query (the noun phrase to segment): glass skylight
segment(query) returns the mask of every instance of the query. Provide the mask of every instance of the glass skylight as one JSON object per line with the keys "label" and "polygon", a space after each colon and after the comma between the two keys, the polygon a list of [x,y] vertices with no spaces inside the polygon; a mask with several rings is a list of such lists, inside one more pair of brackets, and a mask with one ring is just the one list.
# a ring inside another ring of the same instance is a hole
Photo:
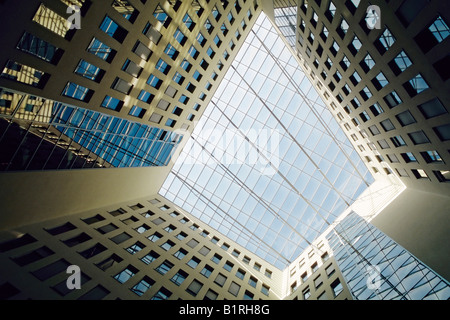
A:
{"label": "glass skylight", "polygon": [[278,268],[283,269],[292,261],[319,235],[373,182],[373,178],[324,103],[274,28],[270,20],[262,13],[225,76],[160,190],[161,195]]}

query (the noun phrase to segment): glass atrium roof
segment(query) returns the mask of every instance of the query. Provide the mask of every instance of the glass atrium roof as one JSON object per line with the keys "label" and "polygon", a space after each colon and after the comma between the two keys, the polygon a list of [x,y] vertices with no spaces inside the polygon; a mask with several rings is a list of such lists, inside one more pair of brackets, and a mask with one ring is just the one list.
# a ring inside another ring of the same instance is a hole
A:
{"label": "glass atrium roof", "polygon": [[278,268],[283,269],[291,262],[341,214],[374,180],[338,124],[267,17],[262,13],[236,57],[169,174],[160,191],[161,195]]}

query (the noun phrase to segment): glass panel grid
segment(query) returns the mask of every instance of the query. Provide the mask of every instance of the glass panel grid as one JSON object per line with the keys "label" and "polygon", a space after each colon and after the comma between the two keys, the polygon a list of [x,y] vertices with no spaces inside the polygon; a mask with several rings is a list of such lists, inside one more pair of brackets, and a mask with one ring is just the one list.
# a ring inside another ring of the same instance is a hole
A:
{"label": "glass panel grid", "polygon": [[[14,151],[3,154],[3,159],[7,166],[1,170],[61,169],[108,166],[121,167],[154,166],[167,165],[175,149],[181,140],[183,136],[172,132],[104,114],[94,111],[67,105],[54,101],[35,97],[33,107],[12,114],[7,110],[1,110],[0,119],[8,119],[16,123],[25,123],[33,129],[26,133],[30,141],[16,145]],[[84,91],[77,92],[77,87],[71,88],[76,84],[69,83],[65,90],[65,94],[83,99]],[[9,134],[14,134],[15,126],[2,127],[3,139],[0,144],[6,143]],[[40,152],[39,145],[51,143],[55,146],[50,154]],[[14,97],[20,93],[2,94],[1,100],[21,103]],[[28,157],[23,162],[21,156],[25,152],[34,156]],[[118,100],[109,105],[104,107],[117,108]],[[14,109],[22,110],[23,106],[16,105]],[[106,97],[107,102],[112,101],[110,97]],[[27,100],[31,97],[23,95]]]}
{"label": "glass panel grid", "polygon": [[448,282],[429,268],[390,238],[354,212],[347,215],[327,236],[337,262],[346,281],[348,287],[354,299],[359,300],[385,300],[389,299],[404,300],[446,300],[450,298],[450,286]]}
{"label": "glass panel grid", "polygon": [[363,163],[321,99],[267,18],[262,13],[198,123],[162,187],[160,194],[235,241],[281,269],[298,256],[373,180]]}

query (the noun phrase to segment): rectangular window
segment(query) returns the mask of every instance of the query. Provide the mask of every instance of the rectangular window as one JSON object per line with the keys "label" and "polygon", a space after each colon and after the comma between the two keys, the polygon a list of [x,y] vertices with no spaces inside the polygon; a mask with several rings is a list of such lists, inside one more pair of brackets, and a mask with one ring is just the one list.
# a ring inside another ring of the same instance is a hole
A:
{"label": "rectangular window", "polygon": [[425,171],[421,169],[413,169],[411,170],[414,175],[417,179],[429,179],[429,178]]}
{"label": "rectangular window", "polygon": [[19,49],[43,60],[55,64],[57,63],[63,52],[62,50],[47,42],[27,32],[25,32],[22,37],[17,46],[17,49]]}
{"label": "rectangular window", "polygon": [[323,281],[320,275],[319,277],[315,278],[314,281],[314,285],[316,289],[320,287],[323,283]]}
{"label": "rectangular window", "polygon": [[372,81],[373,84],[377,90],[380,90],[388,84],[389,84],[389,82],[383,73],[384,72],[380,72]]}
{"label": "rectangular window", "polygon": [[44,230],[48,232],[50,234],[54,236],[76,229],[76,228],[72,223],[68,222],[62,225],[51,228],[45,228]]}
{"label": "rectangular window", "polygon": [[112,255],[98,263],[96,265],[98,268],[104,271],[108,269],[114,265],[124,260],[115,254],[112,254]]}
{"label": "rectangular window", "polygon": [[89,225],[97,222],[105,220],[106,219],[102,216],[98,214],[96,215],[88,218],[80,219],[83,221],[87,224]]}
{"label": "rectangular window", "polygon": [[208,47],[207,51],[207,55],[212,59],[214,57],[215,53],[211,47]]}
{"label": "rectangular window", "polygon": [[112,241],[117,244],[119,244],[129,239],[131,239],[131,237],[128,233],[124,232],[111,238],[109,239]]}
{"label": "rectangular window", "polygon": [[126,19],[132,23],[135,21],[139,13],[139,11],[134,8],[129,2],[128,0],[114,0],[113,4],[112,5],[114,9]]}
{"label": "rectangular window", "polygon": [[340,48],[337,42],[335,41],[333,41],[333,43],[330,49],[330,52],[334,55],[332,56],[336,56],[338,51],[339,51]]}
{"label": "rectangular window", "polygon": [[133,87],[133,84],[125,80],[118,77],[116,77],[111,86],[112,89],[117,90],[117,91],[127,95],[129,94]]}
{"label": "rectangular window", "polygon": [[128,265],[127,268],[126,268],[114,276],[114,279],[121,283],[124,283],[134,276],[139,270],[133,266],[132,265]]}
{"label": "rectangular window", "polygon": [[402,153],[400,154],[403,158],[406,163],[415,162],[417,162],[417,160],[413,153],[411,152],[405,152],[407,153]]}
{"label": "rectangular window", "polygon": [[328,9],[325,11],[325,15],[330,22],[332,21],[334,17],[336,12],[336,8],[333,2],[330,0],[329,3]]}
{"label": "rectangular window", "polygon": [[395,38],[388,28],[386,28],[382,35],[374,43],[380,54],[383,54],[392,47],[396,40]]}
{"label": "rectangular window", "polygon": [[402,126],[406,126],[411,124],[416,123],[416,121],[412,114],[408,111],[404,111],[404,112],[397,114],[396,117],[399,122]]}
{"label": "rectangular window", "polygon": [[214,254],[214,255],[211,259],[213,262],[217,264],[221,261],[222,257],[220,255],[216,254]]}
{"label": "rectangular window", "polygon": [[418,107],[421,112],[425,118],[426,119],[432,118],[438,116],[448,113],[447,109],[445,107],[438,98],[433,98],[433,99],[421,104]]}
{"label": "rectangular window", "polygon": [[104,71],[88,62],[82,59],[81,59],[78,64],[75,70],[75,73],[81,76],[94,81],[99,82],[100,82],[101,79],[104,73]]}
{"label": "rectangular window", "polygon": [[37,261],[54,254],[54,251],[45,246],[44,246],[34,250],[17,257],[12,258],[13,261],[17,264],[22,267]]}
{"label": "rectangular window", "polygon": [[176,238],[179,240],[184,240],[187,236],[187,234],[183,232],[179,232],[181,233],[177,234]]}
{"label": "rectangular window", "polygon": [[433,129],[434,131],[441,141],[446,141],[450,140],[450,124],[440,125],[442,126],[433,127]]}
{"label": "rectangular window", "polygon": [[135,254],[142,250],[144,247],[145,249],[145,245],[138,241],[136,243],[125,249],[131,254]]}
{"label": "rectangular window", "polygon": [[149,253],[140,259],[143,262],[148,265],[149,264],[155,260],[159,258],[160,255],[152,250]]}
{"label": "rectangular window", "polygon": [[177,28],[173,36],[176,41],[177,41],[183,46],[187,40],[187,37]]}
{"label": "rectangular window", "polygon": [[188,51],[189,55],[194,59],[198,59],[197,58],[199,54],[198,50],[192,45],[191,46]]}
{"label": "rectangular window", "polygon": [[232,281],[228,290],[228,292],[235,296],[238,296],[241,286],[236,283],[237,282]]}
{"label": "rectangular window", "polygon": [[60,36],[65,37],[69,30],[70,24],[67,19],[61,16],[41,3],[39,7],[32,20],[37,23]]}
{"label": "rectangular window", "polygon": [[171,67],[163,60],[161,59],[160,58],[156,64],[155,69],[159,70],[162,73],[166,75],[170,71]]}
{"label": "rectangular window", "polygon": [[252,275],[249,279],[248,284],[253,287],[256,288],[258,280],[254,277]]}
{"label": "rectangular window", "polygon": [[220,273],[216,276],[216,277],[214,281],[215,283],[221,287],[223,287],[223,286],[225,283],[227,279],[227,277]]}
{"label": "rectangular window", "polygon": [[443,160],[439,154],[436,150],[433,150],[429,151],[421,152],[421,154],[424,159],[427,163],[443,163]]}
{"label": "rectangular window", "polygon": [[100,30],[102,30],[103,31],[114,39],[121,43],[123,42],[128,33],[128,31],[120,26],[108,16],[105,16],[100,26]]}
{"label": "rectangular window", "polygon": [[186,290],[189,293],[195,297],[201,289],[203,287],[203,283],[200,282],[196,280],[193,280]]}
{"label": "rectangular window", "polygon": [[149,92],[142,89],[138,96],[138,99],[142,101],[150,104],[153,100],[155,96]]}
{"label": "rectangular window", "polygon": [[111,223],[108,224],[103,226],[96,229],[99,233],[104,234],[111,232],[119,228],[115,225]]}
{"label": "rectangular window", "polygon": [[116,53],[116,51],[96,38],[93,38],[87,49],[88,52],[93,54],[100,58],[100,59],[104,60],[108,62],[111,62],[114,57]]}
{"label": "rectangular window", "polygon": [[446,170],[442,171],[433,171],[433,172],[438,180],[441,182],[450,182],[450,171]]}
{"label": "rectangular window", "polygon": [[127,211],[122,208],[120,208],[109,212],[111,215],[115,217],[123,214],[127,212]]}
{"label": "rectangular window", "polygon": [[4,78],[32,86],[32,87],[43,88],[45,84],[49,77],[49,75],[41,71],[34,68],[17,62],[12,60],[8,60],[0,76]]}
{"label": "rectangular window", "polygon": [[166,251],[170,250],[175,244],[175,243],[169,240],[167,241],[163,244],[160,247]]}
{"label": "rectangular window", "polygon": [[417,75],[404,84],[403,85],[405,89],[409,94],[412,97],[416,95],[429,88],[427,81],[425,80],[421,74],[417,74]]}
{"label": "rectangular window", "polygon": [[403,138],[399,135],[397,136],[395,136],[391,138],[391,140],[395,147],[407,146],[406,145],[406,143]]}
{"label": "rectangular window", "polygon": [[136,228],[135,229],[137,233],[141,234],[149,230],[151,228],[148,225],[144,224]]}
{"label": "rectangular window", "polygon": [[31,272],[36,278],[42,281],[44,281],[58,274],[66,271],[68,266],[71,264],[64,259],[60,259],[35,271]]}
{"label": "rectangular window", "polygon": [[240,269],[238,269],[236,273],[236,277],[237,277],[242,280],[244,279],[246,272],[244,270]]}
{"label": "rectangular window", "polygon": [[343,287],[339,279],[336,279],[333,283],[332,281],[331,287],[333,291],[334,295],[334,297],[336,297],[343,291]]}
{"label": "rectangular window", "polygon": [[417,132],[408,133],[408,135],[415,145],[421,144],[430,143],[429,139],[423,131],[415,131]]}
{"label": "rectangular window", "polygon": [[172,294],[172,292],[163,287],[150,299],[153,300],[168,300]]}
{"label": "rectangular window", "polygon": [[138,78],[141,73],[143,69],[143,68],[136,64],[136,63],[129,59],[126,59],[126,60],[123,66],[122,65],[122,70],[134,77],[137,78]]}
{"label": "rectangular window", "polygon": [[341,38],[343,39],[349,28],[349,24],[347,22],[344,18],[342,18],[340,23],[337,29],[337,31]]}
{"label": "rectangular window", "polygon": [[359,114],[363,122],[365,122],[371,119],[370,118],[370,117],[368,113],[366,112],[368,111],[363,111],[363,112]]}
{"label": "rectangular window", "polygon": [[175,253],[174,254],[175,257],[180,260],[185,257],[188,253],[187,251],[181,248],[182,249],[180,249]]}
{"label": "rectangular window", "polygon": [[155,76],[156,75],[151,74],[147,80],[146,83],[151,86],[155,88],[155,89],[159,89],[162,83],[162,80]]}
{"label": "rectangular window", "polygon": [[83,232],[76,236],[62,241],[65,244],[69,247],[72,247],[80,244],[92,239],[89,235]]}
{"label": "rectangular window", "polygon": [[186,264],[188,265],[192,268],[195,269],[201,261],[201,260],[195,257],[195,256]]}
{"label": "rectangular window", "polygon": [[123,105],[123,101],[120,100],[112,97],[110,96],[106,96],[103,101],[101,105],[101,107],[102,107],[113,110],[119,112],[121,109]]}
{"label": "rectangular window", "polygon": [[372,58],[370,54],[367,54],[364,58],[360,63],[360,65],[365,72],[367,73],[375,66],[375,62],[373,58]]}
{"label": "rectangular window", "polygon": [[193,248],[199,244],[199,242],[197,240],[193,239],[189,240],[186,244],[190,247]]}
{"label": "rectangular window", "polygon": [[165,47],[164,52],[164,53],[168,55],[172,60],[175,60],[177,57],[179,53],[171,44],[169,44]]}
{"label": "rectangular window", "polygon": [[261,288],[261,292],[265,295],[268,296],[270,291],[270,287],[267,287],[269,286],[263,284]]}
{"label": "rectangular window", "polygon": [[360,83],[362,79],[361,78],[358,72],[356,70],[350,77],[350,79],[354,86],[355,86],[359,83]]}
{"label": "rectangular window", "polygon": [[171,279],[171,281],[175,283],[178,286],[180,286],[188,276],[188,273],[187,273],[180,269]]}
{"label": "rectangular window", "polygon": [[402,103],[402,101],[398,94],[394,91],[390,93],[383,98],[387,105],[391,108],[392,108]]}
{"label": "rectangular window", "polygon": [[187,72],[189,72],[192,67],[192,63],[191,65],[186,59],[184,59],[181,64],[180,66]]}
{"label": "rectangular window", "polygon": [[153,13],[153,15],[163,26],[167,28],[171,20],[167,13],[163,10],[161,6],[158,4]]}
{"label": "rectangular window", "polygon": [[[226,24],[222,24],[220,28],[223,35],[226,36],[228,32],[228,30],[226,26],[224,25]],[[242,21],[242,22],[246,23],[243,21]]]}
{"label": "rectangular window", "polygon": [[323,25],[322,32],[321,30],[320,36],[324,42],[327,40],[329,34],[329,30],[327,29],[325,25]]}
{"label": "rectangular window", "polygon": [[204,268],[200,271],[200,275],[201,274],[207,278],[211,275],[214,270],[212,267],[207,264],[206,264]]}
{"label": "rectangular window", "polygon": [[145,61],[148,61],[152,53],[150,49],[140,41],[137,41],[132,50],[136,55]]}
{"label": "rectangular window", "polygon": [[382,149],[386,149],[390,148],[390,147],[386,140],[382,139],[383,140],[379,140],[378,143]]}
{"label": "rectangular window", "polygon": [[359,38],[355,35],[352,41],[348,46],[348,48],[350,51],[354,56],[358,53],[362,46],[362,44]]}
{"label": "rectangular window", "polygon": [[232,268],[233,268],[234,264],[229,261],[226,261],[226,262],[223,267],[226,270],[230,272],[231,272]]}
{"label": "rectangular window", "polygon": [[395,129],[395,127],[391,121],[389,120],[391,119],[388,119],[381,121],[380,124],[386,132],[390,131]]}
{"label": "rectangular window", "polygon": [[441,16],[438,16],[434,22],[430,25],[429,30],[433,35],[439,43],[441,42],[448,37],[450,33],[450,29]]}
{"label": "rectangular window", "polygon": [[413,64],[412,63],[412,62],[403,49],[389,64],[395,75],[398,75],[404,71]]}
{"label": "rectangular window", "polygon": [[360,92],[360,94],[364,101],[366,101],[372,97],[372,94],[369,88],[368,87],[364,87]]}
{"label": "rectangular window", "polygon": [[195,26],[195,24],[190,16],[186,13],[182,20],[188,29],[188,30],[192,31]]}
{"label": "rectangular window", "polygon": [[175,265],[166,259],[163,263],[158,266],[155,270],[163,275],[167,273],[167,272],[171,270],[171,268]]}
{"label": "rectangular window", "polygon": [[254,294],[250,292],[247,290],[245,290],[244,296],[244,300],[253,300],[254,298]]}
{"label": "rectangular window", "polygon": [[131,291],[139,296],[141,296],[152,287],[155,282],[155,281],[148,277],[149,276],[144,276],[142,280],[141,280],[135,285],[130,289]]}

